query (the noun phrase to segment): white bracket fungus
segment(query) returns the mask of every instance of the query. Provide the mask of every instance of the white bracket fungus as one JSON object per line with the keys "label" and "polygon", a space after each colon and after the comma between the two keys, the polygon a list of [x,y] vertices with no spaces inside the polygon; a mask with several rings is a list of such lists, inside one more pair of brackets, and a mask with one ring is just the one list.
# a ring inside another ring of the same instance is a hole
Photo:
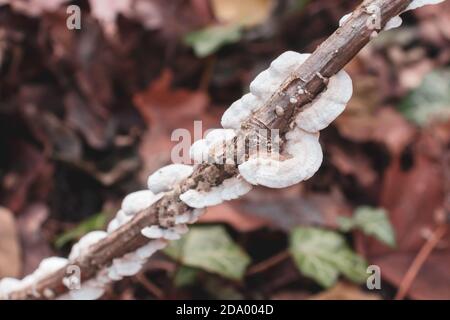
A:
{"label": "white bracket fungus", "polygon": [[[239,172],[246,181],[255,185],[261,185],[274,188],[284,188],[310,178],[320,167],[323,155],[318,139],[318,132],[325,128],[341,114],[352,95],[353,89],[351,79],[345,71],[341,71],[327,80],[327,88],[310,103],[301,108],[295,120],[296,128],[287,133],[285,146],[280,158],[279,154],[250,155],[250,159],[239,165]],[[224,114],[221,120],[223,127],[238,130],[243,122],[257,109],[267,102],[287,78],[298,75],[292,74],[310,55],[290,51],[284,53],[272,62],[269,68],[258,75],[250,85],[250,93],[244,96],[233,104]],[[179,197],[191,207],[201,207],[222,202],[219,192],[201,192],[190,190]],[[297,97],[291,97],[291,103],[297,103]],[[299,94],[304,94],[304,88],[298,87]],[[282,115],[283,111],[281,107],[275,112]]]}
{"label": "white bracket fungus", "polygon": [[231,129],[214,129],[207,134],[204,139],[197,140],[190,148],[190,156],[195,164],[203,163],[207,162],[224,163],[223,159],[209,158],[212,156],[221,156],[225,151],[226,143],[233,139],[236,135],[235,131]]}
{"label": "white bracket fungus", "polygon": [[171,189],[179,182],[187,178],[191,175],[193,171],[193,167],[188,165],[178,164],[172,164],[161,168],[149,176],[147,184],[149,189],[156,194],[161,192],[165,192]]}
{"label": "white bracket fungus", "polygon": [[107,233],[99,230],[100,231],[94,231],[90,232],[85,235],[75,244],[73,246],[69,255],[69,260],[74,260],[86,253],[90,246],[91,246],[107,236]]}
{"label": "white bracket fungus", "polygon": [[178,240],[182,237],[180,236],[184,234],[189,230],[185,224],[180,224],[178,225],[173,226],[175,227],[167,228],[162,228],[158,226],[153,226],[147,227],[141,230],[141,234],[146,237],[150,239],[159,239],[174,240]]}
{"label": "white bracket fungus", "polygon": [[[50,257],[42,260],[37,269],[31,274],[27,276],[21,280],[12,278],[5,278],[0,281],[0,299],[8,299],[10,293],[33,284],[57,271],[58,270],[66,266],[68,262],[68,259],[57,257]],[[52,298],[54,294],[51,290],[47,290],[43,293],[48,298]],[[35,293],[37,298],[41,297]]]}
{"label": "white bracket fungus", "polygon": [[296,128],[286,134],[286,142],[282,156],[285,160],[259,156],[252,157],[247,161],[238,166],[239,172],[245,180],[254,185],[260,185],[272,188],[284,188],[298,183],[311,177],[319,168],[322,162],[322,152],[320,144],[318,141],[319,137],[319,133],[309,133],[298,128]]}
{"label": "white bracket fungus", "polygon": [[121,208],[118,212],[115,218],[110,221],[107,227],[107,232],[110,233],[114,231],[132,219],[135,214],[140,211],[150,206],[154,203],[161,199],[164,195],[163,193],[159,193],[155,195],[152,191],[148,190],[143,190],[134,192],[127,195],[123,200]]}
{"label": "white bracket fungus", "polygon": [[127,195],[123,200],[121,208],[126,215],[133,215],[142,210],[150,206],[157,201],[163,197],[163,194],[155,194],[150,190],[143,190],[134,192]]}
{"label": "white bracket fungus", "polygon": [[61,300],[65,299],[76,300],[94,300],[100,298],[104,294],[105,290],[103,283],[99,283],[96,279],[92,279],[87,281],[83,283],[79,289],[70,290],[66,296],[60,298]]}
{"label": "white bracket fungus", "polygon": [[250,92],[232,104],[224,113],[221,120],[222,126],[227,129],[233,129],[238,130],[241,128],[241,124],[251,116],[252,112],[261,107],[264,103],[268,101],[282,83],[291,75],[293,70],[304,62],[308,58],[309,54],[301,54],[291,51],[287,51],[274,60],[271,64],[269,68],[261,72],[253,81],[250,85]]}
{"label": "white bracket fungus", "polygon": [[298,127],[306,131],[313,133],[318,132],[331,124],[344,110],[353,93],[352,81],[349,75],[344,71],[340,71],[329,79],[327,88],[321,93],[310,103],[302,107],[295,121]]}
{"label": "white bracket fungus", "polygon": [[252,189],[251,185],[240,177],[233,177],[223,181],[221,185],[214,187],[207,191],[188,190],[184,193],[180,195],[180,199],[189,206],[193,208],[204,208],[210,206],[218,205],[224,201],[236,199],[243,195],[247,193]]}
{"label": "white bracket fungus", "polygon": [[[413,0],[408,6],[402,13],[403,13],[407,11],[414,10],[427,5],[431,5],[438,4],[444,1],[445,0]],[[387,22],[383,30],[387,31],[401,26],[403,21],[401,17],[400,16],[396,16],[387,21]],[[341,18],[339,22],[339,26],[341,26],[351,17],[352,13],[350,13],[345,15]]]}

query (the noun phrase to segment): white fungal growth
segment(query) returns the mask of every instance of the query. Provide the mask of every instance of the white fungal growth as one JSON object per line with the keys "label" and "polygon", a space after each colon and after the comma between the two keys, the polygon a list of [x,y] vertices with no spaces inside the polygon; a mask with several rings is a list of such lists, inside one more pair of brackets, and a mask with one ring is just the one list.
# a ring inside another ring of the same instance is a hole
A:
{"label": "white fungal growth", "polygon": [[67,299],[76,300],[94,300],[99,298],[104,294],[105,290],[105,289],[103,284],[98,282],[96,279],[92,279],[87,281],[82,284],[80,289],[72,290],[69,291],[67,295]]}
{"label": "white fungal growth", "polygon": [[[408,6],[402,13],[403,13],[410,10],[414,10],[427,5],[431,5],[438,4],[444,1],[445,0],[413,0]],[[401,26],[402,22],[402,19],[398,16],[396,16],[387,21],[387,22],[383,30],[385,31],[393,29]],[[345,15],[341,18],[339,22],[339,26],[341,26],[351,17],[352,13],[350,13]]]}
{"label": "white fungal growth", "polygon": [[149,242],[145,245],[136,250],[136,254],[137,258],[142,259],[147,259],[151,256],[157,251],[162,249],[166,247],[168,243],[166,240],[162,239],[156,239],[158,240],[153,240]]}
{"label": "white fungal growth", "polygon": [[295,121],[298,127],[304,130],[312,133],[317,132],[325,128],[339,116],[344,110],[346,105],[352,96],[353,90],[352,81],[349,75],[345,71],[341,71],[330,78],[326,89],[309,104],[302,107]]}
{"label": "white fungal growth", "polygon": [[319,168],[322,162],[323,157],[321,147],[318,141],[319,133],[310,133],[295,127],[295,129],[287,133],[285,147],[283,152],[283,156],[289,159],[282,160],[266,157],[252,157],[238,167],[240,173],[245,180],[254,185],[260,185],[272,188],[284,188],[298,183],[311,177]]}
{"label": "white fungal growth", "polygon": [[126,215],[133,215],[142,210],[150,206],[157,201],[163,197],[162,193],[156,195],[150,190],[143,190],[134,192],[127,195],[123,200],[121,208]]}
{"label": "white fungal growth", "polygon": [[184,193],[180,195],[180,199],[184,202],[189,206],[193,208],[204,208],[210,206],[218,205],[224,201],[236,199],[241,196],[247,193],[252,189],[251,185],[241,178],[239,177],[233,177],[223,181],[221,185],[214,187],[207,191],[188,190]]}
{"label": "white fungal growth", "polygon": [[[37,269],[31,274],[27,276],[21,280],[12,278],[5,278],[0,281],[0,299],[8,299],[10,294],[14,291],[27,287],[43,279],[69,264],[67,258],[54,257],[50,257],[42,260]],[[35,293],[37,298],[41,297],[36,293]],[[47,290],[47,294],[51,294],[48,290]]]}
{"label": "white fungal growth", "polygon": [[185,234],[188,230],[187,226],[183,224],[179,224],[171,228],[162,228],[158,226],[154,225],[154,226],[147,227],[141,230],[141,234],[146,237],[150,239],[157,239],[176,240],[180,239],[181,235]]}
{"label": "white fungal growth", "polygon": [[403,21],[401,17],[400,16],[396,16],[387,21],[386,26],[385,24],[384,30],[386,31],[397,28],[401,26]]}
{"label": "white fungal growth", "polygon": [[107,227],[107,232],[111,233],[116,230],[123,225],[130,221],[136,213],[150,206],[154,203],[161,199],[165,195],[162,193],[155,194],[149,190],[142,190],[140,191],[134,192],[127,195],[124,199],[122,203],[121,210],[119,210],[115,218],[110,221]]}
{"label": "white fungal growth", "polygon": [[116,230],[121,226],[116,218],[112,219],[108,224],[107,229],[107,233],[111,233]]}
{"label": "white fungal growth", "polygon": [[217,159],[210,159],[211,154],[212,152],[215,157],[224,154],[226,144],[237,135],[233,129],[214,129],[209,132],[204,139],[198,140],[191,146],[190,151],[190,157],[196,164],[208,162],[217,162]]}
{"label": "white fungal growth", "polygon": [[83,236],[76,244],[74,244],[69,255],[69,260],[74,260],[83,255],[88,251],[89,247],[96,243],[107,236],[107,233],[103,231],[92,231]]}
{"label": "white fungal growth", "polygon": [[139,259],[137,259],[133,252],[125,255],[121,258],[117,258],[113,260],[113,264],[112,265],[116,272],[119,276],[132,276],[138,273],[140,270],[145,260]]}
{"label": "white fungal growth", "polygon": [[309,54],[301,54],[291,51],[289,51],[282,54],[272,62],[269,68],[261,72],[253,81],[250,85],[250,92],[232,104],[225,112],[222,117],[221,122],[222,126],[227,129],[233,129],[238,130],[241,128],[241,124],[250,117],[252,113],[259,108],[266,102],[267,102],[276,91],[287,78],[293,74],[291,73],[308,58]]}
{"label": "white fungal growth", "polygon": [[22,287],[22,283],[21,280],[13,278],[7,277],[0,280],[0,299],[8,299],[10,293],[16,290],[18,290]]}
{"label": "white fungal growth", "polygon": [[406,9],[405,11],[412,10],[419,8],[426,5],[431,5],[438,4],[444,1],[445,0],[413,0]]}
{"label": "white fungal growth", "polygon": [[185,179],[191,175],[193,171],[193,167],[188,165],[178,164],[172,164],[161,168],[149,176],[147,184],[149,189],[155,194],[168,191],[173,188],[176,184]]}

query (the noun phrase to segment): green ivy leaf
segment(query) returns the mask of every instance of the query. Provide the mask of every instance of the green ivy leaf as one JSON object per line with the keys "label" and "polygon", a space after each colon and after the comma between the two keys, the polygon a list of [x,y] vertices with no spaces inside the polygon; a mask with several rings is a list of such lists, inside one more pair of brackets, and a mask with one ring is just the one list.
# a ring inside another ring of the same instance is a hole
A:
{"label": "green ivy leaf", "polygon": [[225,45],[228,44],[237,42],[241,39],[242,35],[242,30],[240,25],[233,24],[231,25],[218,25],[210,26],[200,30],[192,32],[187,34],[184,39],[184,43],[192,47],[196,55],[201,58],[209,55],[215,52]]}
{"label": "green ivy leaf", "polygon": [[368,207],[369,206],[363,206],[358,208],[357,208],[352,218],[342,217],[338,218],[338,222],[342,231],[346,232],[356,228],[360,229],[366,234],[374,237],[380,241],[394,248],[396,244],[395,238],[395,234],[386,212],[384,209]]}
{"label": "green ivy leaf", "polygon": [[290,241],[290,251],[299,270],[305,275],[312,278],[324,287],[330,287],[336,283],[339,274],[343,274],[349,279],[355,282],[360,283],[364,282],[367,277],[366,271],[367,265],[364,259],[356,254],[347,244],[344,237],[337,232],[310,227],[298,227],[291,232]]}
{"label": "green ivy leaf", "polygon": [[189,286],[194,284],[195,283],[198,276],[199,270],[195,268],[193,268],[186,266],[180,266],[176,272],[175,275],[173,282],[174,280],[174,285],[179,288]]}
{"label": "green ivy leaf", "polygon": [[409,93],[400,105],[400,109],[405,116],[410,120],[421,126],[426,126],[429,122],[439,120],[444,121],[450,118],[450,69],[434,71],[426,75],[421,85],[417,88]]}
{"label": "green ivy leaf", "polygon": [[195,267],[213,273],[218,274],[226,278],[236,280],[240,280],[244,275],[246,268],[250,262],[250,258],[231,238],[223,227],[219,226],[206,226],[204,227],[193,227],[188,234],[178,241],[172,243],[165,249],[165,253],[186,266]]}
{"label": "green ivy leaf", "polygon": [[107,220],[107,215],[104,213],[98,213],[86,219],[81,222],[74,228],[70,230],[65,232],[59,236],[57,238],[54,243],[56,248],[60,248],[70,241],[75,240],[80,238],[87,233],[94,230],[102,229],[105,227]]}

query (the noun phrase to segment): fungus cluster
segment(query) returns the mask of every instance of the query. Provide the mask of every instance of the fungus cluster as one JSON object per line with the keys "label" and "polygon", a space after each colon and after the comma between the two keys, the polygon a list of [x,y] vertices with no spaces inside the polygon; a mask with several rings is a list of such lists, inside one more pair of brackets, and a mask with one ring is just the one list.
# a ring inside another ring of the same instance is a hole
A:
{"label": "fungus cluster", "polygon": [[[219,185],[211,187],[199,185],[196,189],[190,189],[180,195],[180,200],[188,206],[187,211],[174,216],[174,226],[167,229],[155,224],[141,229],[141,234],[150,240],[142,247],[119,258],[114,259],[111,265],[99,271],[95,277],[80,284],[78,289],[69,291],[57,299],[96,299],[102,296],[108,284],[139,272],[147,259],[155,252],[165,247],[168,240],[176,240],[188,231],[187,225],[196,222],[199,216],[204,213],[206,207],[216,205],[228,200],[235,199],[249,192],[254,184],[275,188],[283,188],[310,178],[320,167],[322,160],[322,152],[319,140],[319,131],[328,126],[344,109],[352,93],[351,78],[342,71],[329,79],[327,89],[309,104],[304,107],[293,120],[290,131],[285,135],[284,149],[278,154],[250,154],[247,160],[238,165],[239,175],[226,179]],[[166,192],[172,189],[193,173],[195,167],[181,164],[172,164],[158,170],[149,177],[147,183],[148,189],[131,193],[124,198],[120,209],[108,225],[106,231],[94,231],[85,235],[73,246],[68,259],[58,258],[49,258],[43,261],[35,272],[22,280],[7,278],[0,281],[0,298],[7,298],[11,292],[27,286],[59,269],[70,265],[70,261],[75,261],[84,255],[90,247],[100,241],[132,219],[137,213],[150,206],[162,198]],[[205,138],[196,142],[191,146],[190,155],[195,164],[214,161],[227,150],[226,146],[236,135],[241,128],[241,124],[251,116],[253,112],[267,102],[292,72],[306,60],[309,55],[289,51],[284,53],[271,63],[269,68],[258,75],[250,85],[250,92],[234,103],[224,114],[221,122],[224,128],[210,131]],[[290,97],[290,102],[295,104],[299,95],[306,93],[300,86],[297,96]],[[44,298],[54,298],[54,293],[46,290]],[[276,108],[276,114],[281,117],[284,113],[282,108]],[[68,288],[71,280],[66,278],[64,283]]]}
{"label": "fungus cluster", "polygon": [[[427,5],[431,5],[438,4],[444,1],[445,0],[413,0],[402,13],[406,12],[407,11],[414,10]],[[394,17],[387,21],[385,27],[382,29],[385,31],[393,29],[401,26],[403,22],[402,18],[399,15]],[[350,13],[345,15],[340,19],[339,24],[341,26],[351,17],[352,13]],[[369,13],[376,15],[374,11]],[[375,20],[376,19],[381,17],[378,17],[374,16]]]}
{"label": "fungus cluster", "polygon": [[[293,185],[310,178],[319,168],[323,157],[319,139],[319,131],[325,128],[338,116],[343,112],[352,94],[352,83],[350,78],[344,70],[328,79],[324,79],[327,84],[326,90],[301,109],[291,125],[291,130],[285,135],[284,148],[280,153],[266,152],[267,153],[250,154],[248,160],[238,165],[240,175],[244,180],[253,185],[260,185],[272,188],[283,188]],[[242,123],[250,117],[254,111],[266,103],[290,75],[308,58],[310,54],[302,54],[289,51],[284,53],[272,62],[269,68],[258,75],[250,85],[250,92],[239,100],[233,103],[223,116],[221,122],[224,128],[229,129],[239,130]],[[290,103],[294,104],[298,102],[298,97],[303,94],[307,94],[306,90],[299,85],[297,95],[289,98]],[[281,118],[284,114],[284,109],[278,106],[275,109],[275,114]]]}

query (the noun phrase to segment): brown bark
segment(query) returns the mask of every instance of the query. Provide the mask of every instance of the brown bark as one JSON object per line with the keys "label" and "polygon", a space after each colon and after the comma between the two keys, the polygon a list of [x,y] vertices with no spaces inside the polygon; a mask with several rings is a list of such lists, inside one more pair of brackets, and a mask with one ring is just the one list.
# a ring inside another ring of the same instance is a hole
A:
{"label": "brown bark", "polygon": [[[311,56],[285,82],[272,97],[269,102],[264,105],[247,121],[243,125],[238,137],[249,138],[257,129],[279,129],[282,135],[288,130],[293,118],[302,106],[309,102],[323,90],[327,79],[342,69],[370,40],[373,30],[366,25],[370,15],[366,9],[369,5],[377,5],[381,11],[382,27],[391,18],[401,13],[409,4],[413,0],[366,0],[354,11],[350,19],[317,48]],[[219,184],[225,179],[237,173],[237,168],[232,165],[202,164],[196,170],[191,177],[181,183],[152,206],[140,212],[129,222],[89,249],[88,253],[69,264],[80,266],[83,281],[91,278],[101,269],[111,264],[113,259],[135,250],[149,241],[141,235],[141,229],[150,225],[159,225],[165,227],[173,226],[173,217],[187,210],[187,206],[179,200],[179,195],[185,191],[200,186],[215,186]],[[61,282],[66,275],[64,268],[37,283],[33,286],[14,292],[10,295],[10,299],[29,299],[44,298],[43,292],[51,290],[56,296],[68,291]],[[306,90],[302,95],[297,94],[299,85]],[[296,97],[297,103],[291,103],[290,97]],[[283,108],[284,112],[279,113],[279,107]]]}

